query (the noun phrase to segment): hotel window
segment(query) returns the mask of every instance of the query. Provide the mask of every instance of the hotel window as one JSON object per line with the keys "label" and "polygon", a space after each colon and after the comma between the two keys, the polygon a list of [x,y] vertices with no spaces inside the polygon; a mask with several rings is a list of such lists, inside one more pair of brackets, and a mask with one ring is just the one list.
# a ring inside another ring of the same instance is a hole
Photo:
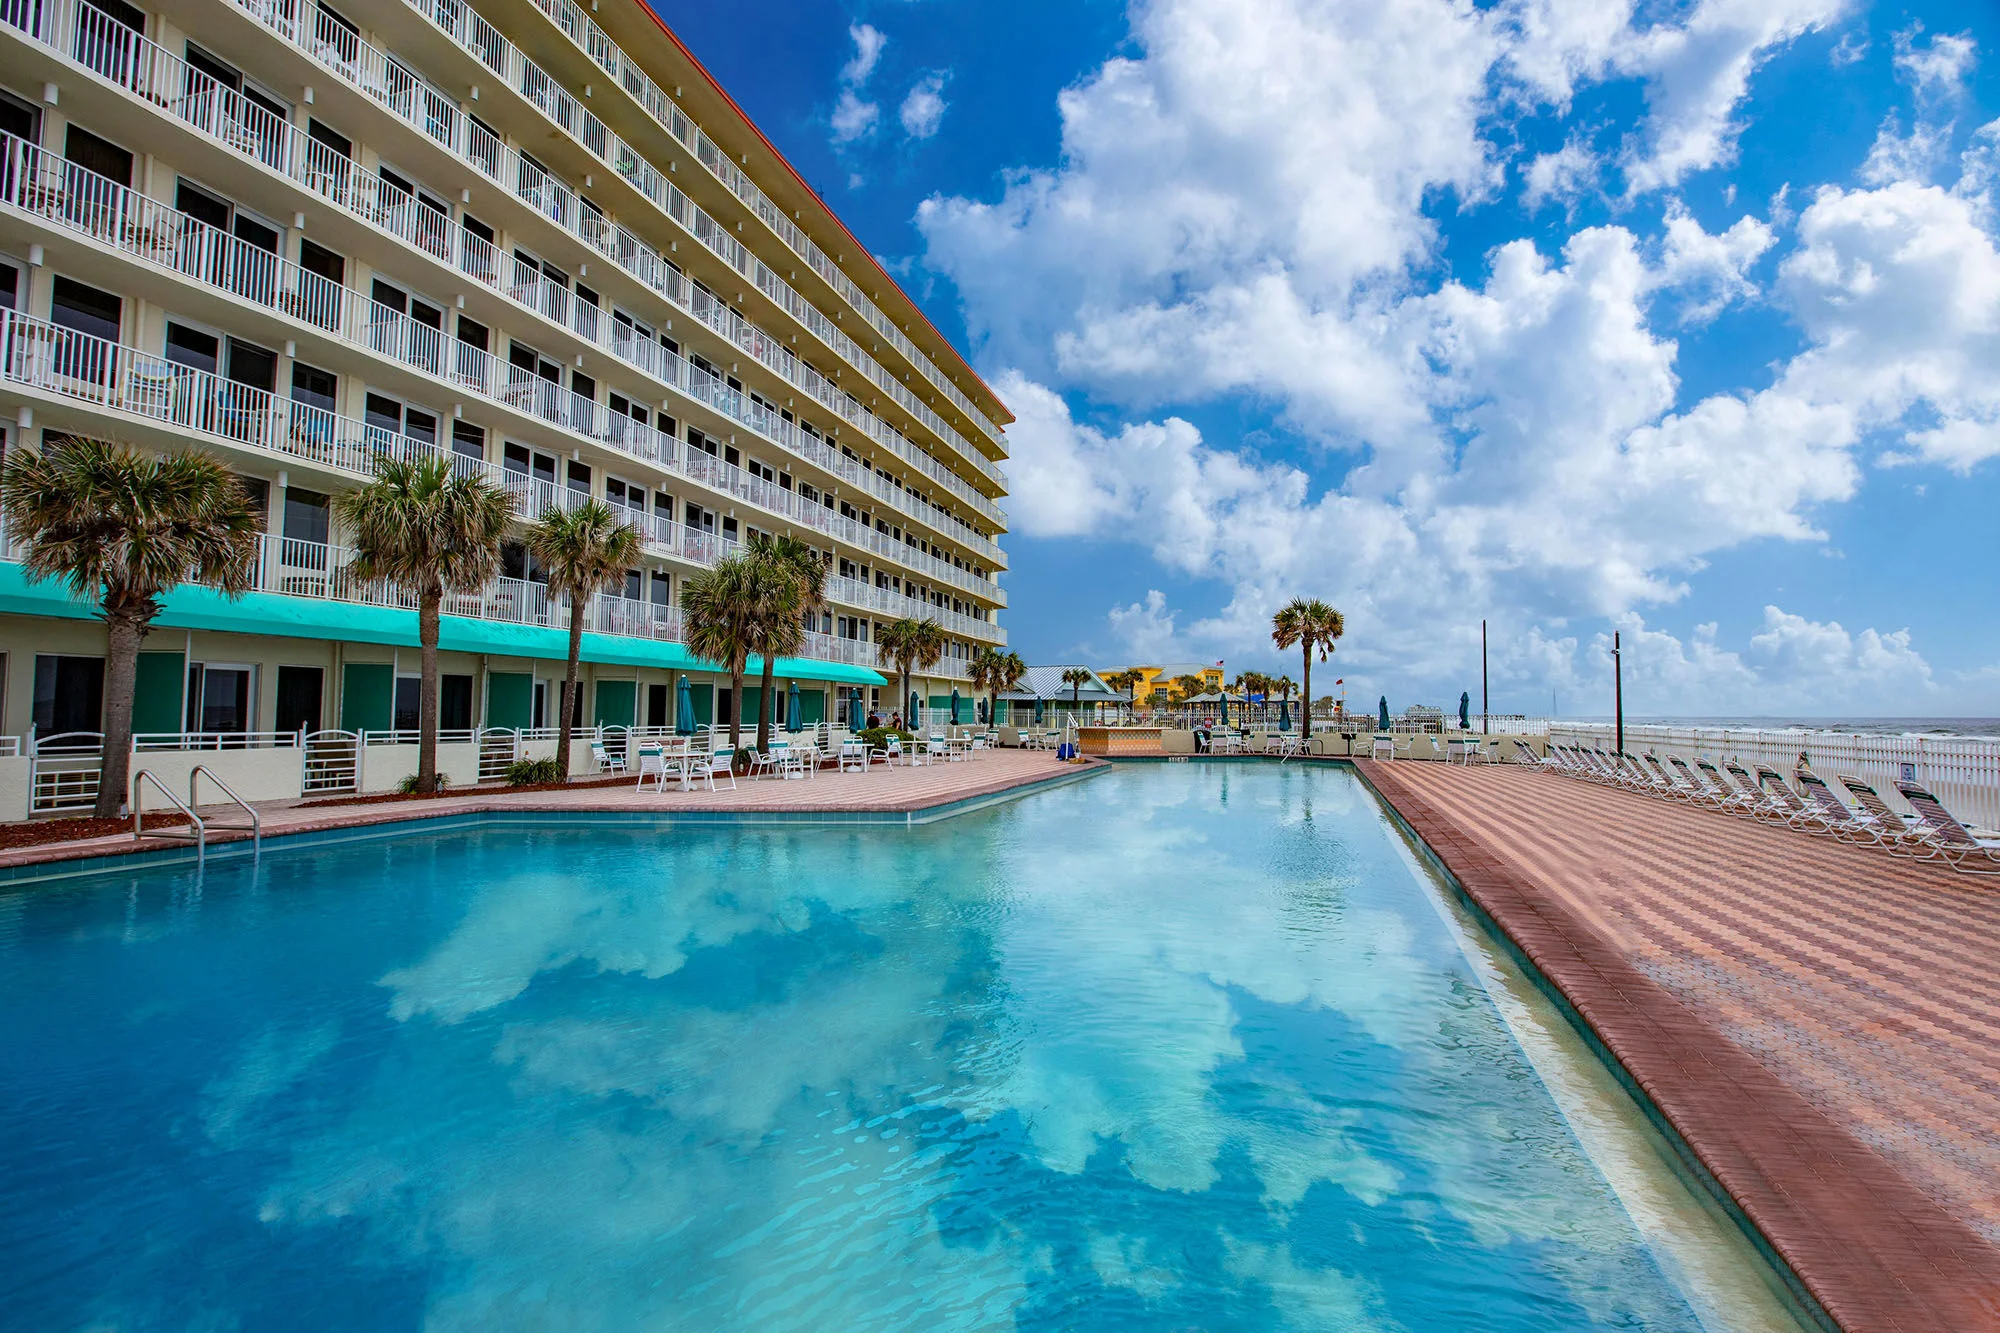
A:
{"label": "hotel window", "polygon": [[97,732],[102,725],[103,659],[96,657],[37,654],[35,658],[34,694],[32,710],[35,729],[45,741],[50,736],[72,732]]}
{"label": "hotel window", "polygon": [[40,114],[39,109],[27,101],[0,89],[0,132],[29,144],[39,144]]}
{"label": "hotel window", "polygon": [[247,733],[251,730],[254,668],[247,665],[194,663],[189,665],[185,729],[191,732],[226,735]]}
{"label": "hotel window", "polygon": [[511,474],[532,479],[552,486],[556,479],[556,461],[553,456],[530,449],[523,445],[508,441],[503,444],[503,470]]}
{"label": "hotel window", "polygon": [[651,601],[653,605],[660,607],[671,607],[673,603],[671,597],[671,577],[667,572],[657,570],[652,572],[650,580]]}
{"label": "hotel window", "polygon": [[453,423],[453,450],[455,454],[468,458],[483,460],[485,456],[485,430],[472,423],[460,420]]}
{"label": "hotel window", "polygon": [[282,537],[286,540],[324,545],[330,541],[329,497],[321,493],[297,487],[287,487],[284,500]]}
{"label": "hotel window", "polygon": [[344,283],[345,271],[345,260],[343,256],[308,239],[301,238],[298,261],[300,267],[337,285]]}
{"label": "hotel window", "polygon": [[643,405],[628,399],[623,394],[613,391],[608,394],[608,405],[613,414],[627,417],[642,426],[649,423],[649,410]]}
{"label": "hotel window", "polygon": [[635,601],[644,601],[644,571],[630,568],[626,573],[625,583],[622,592],[624,599]]}
{"label": "hotel window", "polygon": [[21,308],[22,298],[22,265],[11,259],[0,256],[0,310],[17,310]]}
{"label": "hotel window", "polygon": [[607,477],[605,483],[605,501],[616,509],[624,509],[643,516],[645,511],[647,489],[643,484],[629,483],[615,477]]}
{"label": "hotel window", "polygon": [[569,460],[566,467],[566,485],[568,490],[586,495],[591,494],[592,470],[590,466],[575,460]]}
{"label": "hotel window", "polygon": [[373,430],[403,435],[432,447],[438,443],[438,416],[429,410],[404,404],[385,395],[371,392],[366,395],[364,417],[366,425]]}
{"label": "hotel window", "polygon": [[656,515],[663,520],[672,521],[674,514],[674,499],[669,493],[662,491],[654,493],[654,507]]}

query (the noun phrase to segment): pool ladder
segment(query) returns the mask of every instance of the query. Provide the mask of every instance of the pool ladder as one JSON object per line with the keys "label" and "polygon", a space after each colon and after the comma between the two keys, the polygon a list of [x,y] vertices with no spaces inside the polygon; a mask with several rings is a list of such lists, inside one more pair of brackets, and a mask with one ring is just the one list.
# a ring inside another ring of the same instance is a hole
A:
{"label": "pool ladder", "polygon": [[[196,847],[198,868],[205,868],[206,844],[209,830],[227,828],[249,831],[253,845],[253,856],[261,854],[261,818],[257,810],[205,765],[197,765],[189,772],[189,797],[184,803],[152,771],[140,769],[133,773],[130,801],[134,820],[133,835],[135,840],[147,838],[186,842]],[[199,817],[195,808],[199,803],[199,784],[204,777],[248,817],[248,824],[221,824]],[[149,786],[163,797],[188,820],[188,831],[184,832],[168,827],[147,831],[144,827],[144,792]]]}

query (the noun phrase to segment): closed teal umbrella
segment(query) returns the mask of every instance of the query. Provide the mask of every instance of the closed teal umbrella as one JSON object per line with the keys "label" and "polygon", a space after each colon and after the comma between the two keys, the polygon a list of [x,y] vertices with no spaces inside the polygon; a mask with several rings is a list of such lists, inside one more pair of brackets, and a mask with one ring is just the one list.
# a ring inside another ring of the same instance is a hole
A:
{"label": "closed teal umbrella", "polygon": [[1386,696],[1382,696],[1378,705],[1379,729],[1386,732],[1390,729],[1390,722],[1389,707],[1386,700]]}
{"label": "closed teal umbrella", "polygon": [[862,731],[865,725],[864,707],[861,690],[856,689],[849,692],[849,716],[848,727],[851,732],[858,733]]}
{"label": "closed teal umbrella", "polygon": [[916,692],[912,691],[909,697],[909,708],[906,718],[906,724],[913,732],[920,727],[920,716],[919,697]]}
{"label": "closed teal umbrella", "polygon": [[957,726],[961,720],[959,716],[961,699],[958,689],[954,687],[950,695],[950,720],[952,725]]}
{"label": "closed teal umbrella", "polygon": [[1220,716],[1220,725],[1226,729],[1229,725],[1229,697],[1224,690],[1221,695]]}
{"label": "closed teal umbrella", "polygon": [[1469,691],[1462,693],[1458,713],[1460,730],[1469,730]]}
{"label": "closed teal umbrella", "polygon": [[685,736],[695,734],[697,727],[690,683],[687,677],[681,676],[677,688],[676,715],[675,728],[676,734]]}
{"label": "closed teal umbrella", "polygon": [[802,730],[801,715],[801,697],[797,682],[795,680],[789,683],[785,729],[789,733],[797,733]]}
{"label": "closed teal umbrella", "polygon": [[1043,698],[1037,697],[1035,702],[1034,715],[1034,724],[1038,726],[1045,725],[1045,706]]}
{"label": "closed teal umbrella", "polygon": [[1291,722],[1288,699],[1281,699],[1279,721],[1279,732],[1289,732],[1291,728]]}

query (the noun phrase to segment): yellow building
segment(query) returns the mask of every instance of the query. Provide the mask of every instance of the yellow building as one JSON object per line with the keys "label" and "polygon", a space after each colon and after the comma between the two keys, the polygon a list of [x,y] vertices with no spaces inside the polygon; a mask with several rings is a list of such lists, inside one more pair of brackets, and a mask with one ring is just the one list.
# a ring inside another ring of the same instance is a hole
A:
{"label": "yellow building", "polygon": [[[147,0],[41,0],[0,8],[0,346],[0,449],[72,434],[209,450],[238,471],[267,517],[256,592],[230,603],[193,587],[171,595],[142,662],[137,728],[164,746],[178,733],[272,738],[414,726],[417,626],[396,591],[343,578],[348,555],[328,498],[366,479],[377,453],[442,457],[516,495],[524,522],[588,496],[612,504],[642,532],[643,560],[589,610],[584,723],[663,725],[686,675],[704,722],[755,708],[680,647],[680,581],[757,533],[797,536],[826,553],[831,609],[778,676],[823,717],[861,689],[869,706],[896,707],[872,643],[875,625],[904,616],[935,617],[952,644],[917,687],[931,696],[969,687],[968,660],[1001,644],[1006,408],[689,52],[639,0],[405,3],[401,0]],[[446,728],[537,728],[555,722],[568,622],[515,531],[495,586],[447,606],[441,711]],[[11,547],[0,548],[0,738],[99,730],[105,631],[54,584],[27,582]]]}
{"label": "yellow building", "polygon": [[[1218,691],[1223,687],[1226,678],[1223,664],[1203,664],[1183,663],[1160,665],[1134,665],[1122,670],[1139,673],[1140,679],[1132,688],[1133,703],[1142,707],[1165,707],[1171,702],[1173,682],[1185,674],[1202,678],[1209,692]],[[1099,676],[1107,680],[1120,669],[1098,671]]]}

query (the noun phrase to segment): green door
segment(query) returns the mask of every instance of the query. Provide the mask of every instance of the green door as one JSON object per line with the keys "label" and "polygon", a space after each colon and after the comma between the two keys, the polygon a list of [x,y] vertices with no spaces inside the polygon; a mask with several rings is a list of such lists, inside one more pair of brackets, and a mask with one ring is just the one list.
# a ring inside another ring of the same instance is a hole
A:
{"label": "green door", "polygon": [[815,726],[826,720],[826,693],[822,690],[801,691],[800,702],[800,710],[801,724],[808,727]]}
{"label": "green door", "polygon": [[184,727],[183,697],[186,685],[184,653],[178,652],[141,652],[138,657],[132,727],[136,733],[179,733]]}
{"label": "green door", "polygon": [[697,726],[706,727],[712,723],[714,716],[714,689],[713,685],[691,684],[690,689],[692,706]]}
{"label": "green door", "polygon": [[611,680],[598,682],[596,686],[594,721],[597,726],[630,726],[635,724],[636,683],[632,681]]}
{"label": "green door", "polygon": [[531,673],[514,673],[494,672],[489,674],[487,690],[486,727],[502,729],[523,729],[533,726],[533,677]]}
{"label": "green door", "polygon": [[393,707],[393,667],[389,664],[368,664],[350,663],[345,666],[340,713],[340,728],[350,731],[389,729],[392,725]]}

